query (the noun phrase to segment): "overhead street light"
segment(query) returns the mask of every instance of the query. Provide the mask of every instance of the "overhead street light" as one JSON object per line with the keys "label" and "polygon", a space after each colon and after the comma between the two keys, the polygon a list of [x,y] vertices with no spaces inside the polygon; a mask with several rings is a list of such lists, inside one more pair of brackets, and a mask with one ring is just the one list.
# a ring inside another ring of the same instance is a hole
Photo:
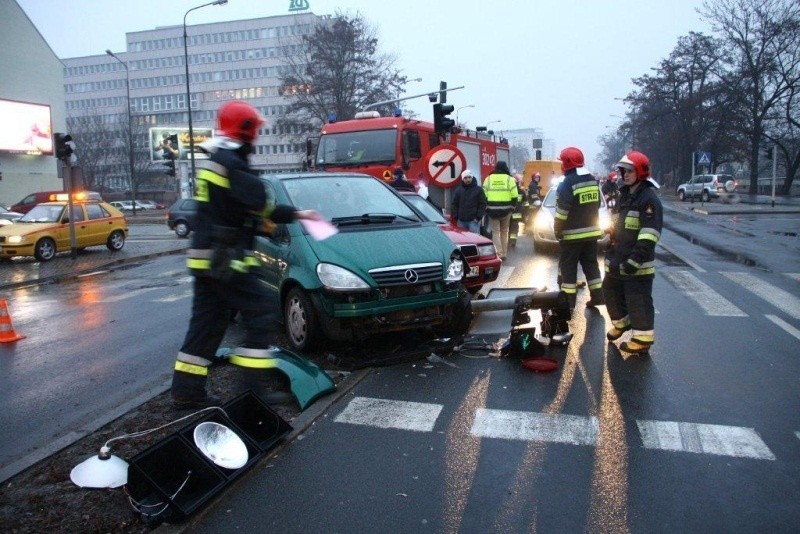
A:
{"label": "overhead street light", "polygon": [[136,217],[136,183],[134,173],[133,131],[132,127],[131,108],[130,91],[129,70],[127,64],[118,57],[108,48],[105,53],[112,57],[125,68],[126,76],[126,93],[127,97],[126,101],[128,125],[128,147],[129,169],[131,190],[132,210],[132,215]]}
{"label": "overhead street light", "polygon": [[195,168],[194,138],[193,133],[192,112],[190,90],[189,65],[188,58],[188,42],[186,24],[187,17],[190,12],[211,5],[223,5],[227,3],[227,0],[216,0],[214,1],[191,8],[185,12],[183,20],[183,32],[184,44],[186,91],[186,100],[188,115],[189,141],[190,150],[189,155],[191,166],[190,188],[192,196],[194,196]]}
{"label": "overhead street light", "polygon": [[476,106],[471,104],[472,105],[468,105],[462,106],[456,109],[456,122],[457,126],[459,124],[458,115],[460,110],[463,109],[469,108],[473,108]]}

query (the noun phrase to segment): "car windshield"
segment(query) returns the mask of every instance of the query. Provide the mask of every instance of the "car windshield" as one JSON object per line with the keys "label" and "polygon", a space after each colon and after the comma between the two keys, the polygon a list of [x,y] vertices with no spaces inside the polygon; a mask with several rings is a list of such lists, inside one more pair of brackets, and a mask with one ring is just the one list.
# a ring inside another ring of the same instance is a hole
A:
{"label": "car windshield", "polygon": [[371,163],[392,163],[395,159],[395,151],[397,140],[397,129],[377,130],[354,132],[348,132],[323,135],[320,140],[317,152],[316,162],[318,166],[334,165],[339,167],[356,166]]}
{"label": "car windshield", "polygon": [[417,209],[424,215],[427,220],[440,224],[445,224],[448,222],[437,208],[421,196],[414,194],[404,194],[403,196]]}
{"label": "car windshield", "polygon": [[21,218],[20,217],[19,222],[37,223],[44,222],[60,222],[65,205],[49,205],[39,204],[33,208]]}
{"label": "car windshield", "polygon": [[282,183],[293,205],[299,209],[315,209],[327,219],[334,221],[345,218],[361,218],[365,216],[386,215],[404,219],[419,220],[418,216],[388,186],[371,176],[348,176],[325,175],[305,178],[282,179]]}

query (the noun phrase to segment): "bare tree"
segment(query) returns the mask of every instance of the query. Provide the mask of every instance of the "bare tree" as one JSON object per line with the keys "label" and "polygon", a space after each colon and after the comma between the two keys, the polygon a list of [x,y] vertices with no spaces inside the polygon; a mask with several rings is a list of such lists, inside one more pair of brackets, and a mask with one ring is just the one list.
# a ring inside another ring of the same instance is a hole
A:
{"label": "bare tree", "polygon": [[800,32],[797,25],[800,20],[800,4],[795,0],[714,0],[704,2],[703,7],[697,11],[712,24],[713,29],[724,37],[732,59],[731,69],[723,79],[729,94],[736,95],[742,111],[738,124],[740,130],[747,136],[750,168],[750,193],[755,194],[757,189],[759,150],[768,118],[775,108],[786,96],[796,82],[796,75],[787,77],[780,72],[780,66],[787,56],[795,59],[788,69],[797,71],[797,48],[800,43]]}
{"label": "bare tree", "polygon": [[512,169],[523,170],[527,161],[532,159],[530,150],[527,145],[520,143],[515,143],[509,147],[510,153],[510,163]]}
{"label": "bare tree", "polygon": [[107,175],[106,169],[111,155],[110,140],[119,137],[118,133],[112,131],[104,116],[95,112],[79,116],[68,116],[67,121],[67,129],[76,145],[76,155],[78,159],[78,163],[83,171],[84,187],[89,190],[105,190],[108,186],[106,179]]}
{"label": "bare tree", "polygon": [[[282,79],[282,94],[290,102],[287,116],[279,122],[288,133],[303,133],[326,122],[331,114],[339,120],[352,119],[356,113],[371,104],[399,97],[408,80],[396,67],[397,58],[393,55],[380,52],[376,31],[358,14],[351,16],[338,13],[330,19],[322,20],[311,34],[303,36],[301,46],[292,47],[295,53],[287,55],[288,71]],[[388,111],[391,106],[385,106],[381,111]]]}

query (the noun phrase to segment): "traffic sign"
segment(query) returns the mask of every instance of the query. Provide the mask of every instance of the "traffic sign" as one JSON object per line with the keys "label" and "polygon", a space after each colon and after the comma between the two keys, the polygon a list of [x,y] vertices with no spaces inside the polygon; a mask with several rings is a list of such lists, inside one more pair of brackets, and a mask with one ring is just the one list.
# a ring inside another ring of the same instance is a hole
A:
{"label": "traffic sign", "polygon": [[447,188],[455,186],[458,182],[461,174],[466,166],[466,159],[464,155],[457,147],[448,145],[440,145],[430,150],[426,156],[426,167],[431,180],[437,185],[441,187]]}
{"label": "traffic sign", "polygon": [[712,161],[712,152],[699,151],[701,152],[696,152],[697,164],[700,165],[711,165]]}

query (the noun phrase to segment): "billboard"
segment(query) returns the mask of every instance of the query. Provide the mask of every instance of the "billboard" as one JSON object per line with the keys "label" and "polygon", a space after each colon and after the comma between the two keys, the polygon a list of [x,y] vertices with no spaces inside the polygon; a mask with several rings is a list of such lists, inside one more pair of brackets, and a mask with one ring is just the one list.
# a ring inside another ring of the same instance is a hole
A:
{"label": "billboard", "polygon": [[53,144],[51,110],[49,105],[0,99],[0,152],[37,155],[53,155]]}
{"label": "billboard", "polygon": [[[180,127],[155,127],[149,129],[151,162],[162,162],[169,159],[189,161],[190,148],[189,129]],[[207,159],[207,155],[200,150],[199,145],[213,137],[213,128],[193,128],[194,144],[196,159]]]}

